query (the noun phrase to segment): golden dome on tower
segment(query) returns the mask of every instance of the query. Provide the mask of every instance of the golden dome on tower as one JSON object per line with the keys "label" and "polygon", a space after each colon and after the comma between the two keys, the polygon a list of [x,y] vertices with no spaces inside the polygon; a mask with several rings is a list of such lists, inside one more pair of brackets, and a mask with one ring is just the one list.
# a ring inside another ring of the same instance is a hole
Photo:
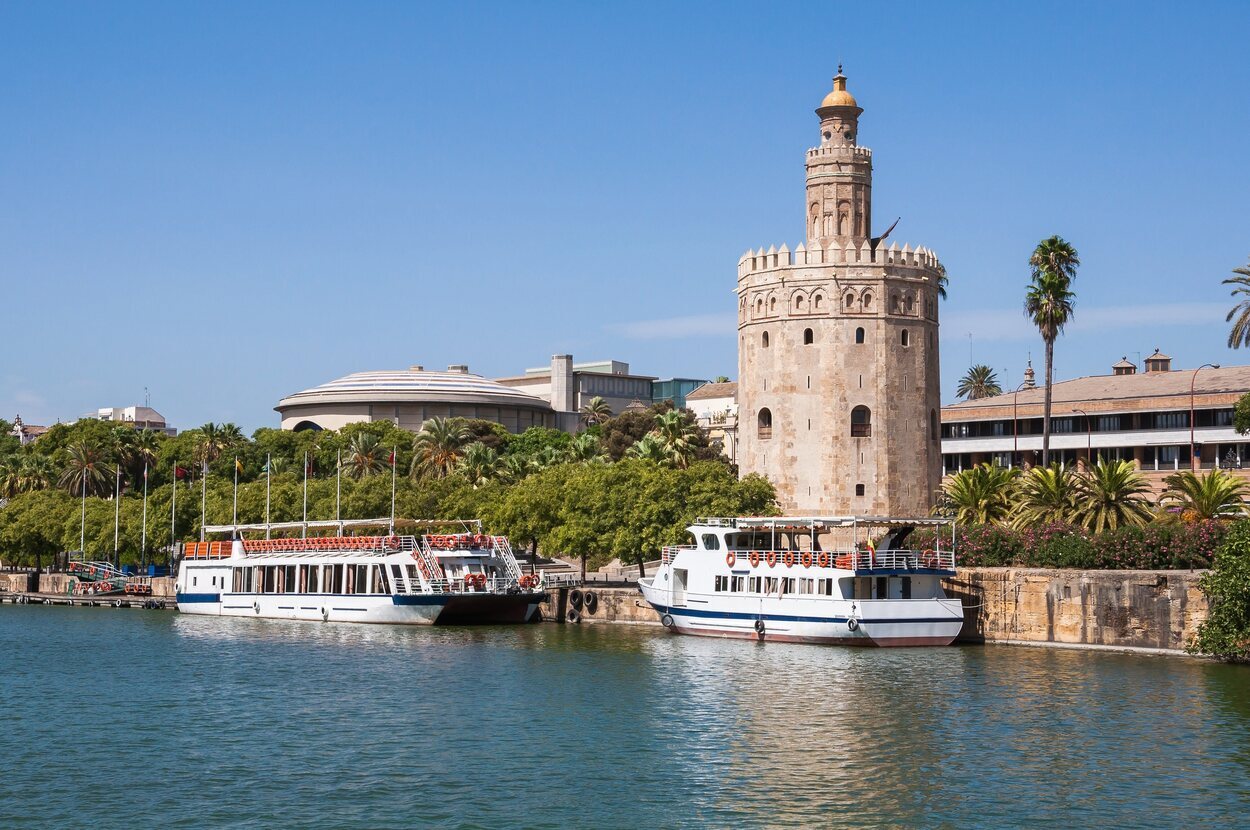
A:
{"label": "golden dome on tower", "polygon": [[819,108],[838,107],[849,107],[858,108],[857,100],[846,89],[846,77],[842,72],[842,68],[839,64],[837,75],[833,79],[834,89],[826,95]]}

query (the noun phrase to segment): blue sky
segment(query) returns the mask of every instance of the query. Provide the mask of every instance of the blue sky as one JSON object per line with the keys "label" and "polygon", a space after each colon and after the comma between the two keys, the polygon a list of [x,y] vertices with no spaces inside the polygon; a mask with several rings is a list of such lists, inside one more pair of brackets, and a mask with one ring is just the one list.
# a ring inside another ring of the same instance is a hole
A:
{"label": "blue sky", "polygon": [[733,4],[87,3],[0,4],[0,196],[0,416],[48,424],[100,407],[151,401],[178,428],[231,419],[248,429],[278,423],[272,407],[281,396],[355,370],[463,363],[488,376],[512,374],[567,351],[580,360],[620,358],[644,374],[694,376],[736,375],[733,291],[738,257],[745,249],[803,239],[803,152],[818,139],[814,112],[840,60],[862,107],[860,142],[874,149],[876,224],[903,217],[892,238],[936,249],[951,273],[950,298],[942,310],[943,401],[971,360],[996,366],[1005,385],[1019,383],[1027,355],[1042,348],[1020,313],[1030,249],[1055,232],[1081,252],[1076,322],[1056,347],[1058,377],[1104,372],[1116,359],[1162,348],[1181,366],[1250,361],[1225,347],[1226,276],[1250,256],[1250,65],[1244,54],[1250,3]]}

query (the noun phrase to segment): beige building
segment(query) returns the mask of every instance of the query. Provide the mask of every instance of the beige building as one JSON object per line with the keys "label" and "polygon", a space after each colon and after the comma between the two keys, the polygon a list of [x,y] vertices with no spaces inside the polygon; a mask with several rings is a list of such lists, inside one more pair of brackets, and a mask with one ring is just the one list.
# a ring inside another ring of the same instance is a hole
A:
{"label": "beige building", "polygon": [[553,355],[550,366],[528,369],[521,375],[495,379],[499,384],[548,401],[553,409],[560,414],[560,428],[573,432],[579,430],[579,412],[593,397],[603,397],[613,414],[619,414],[634,401],[652,402],[652,386],[657,377],[632,374],[628,363],[612,360],[574,364],[572,355]]}
{"label": "beige building", "polygon": [[105,421],[122,423],[130,426],[137,430],[153,430],[172,436],[177,435],[177,430],[168,426],[163,415],[149,406],[140,406],[136,405],[125,407],[108,407],[100,408],[93,413],[88,414],[82,417]]}
{"label": "beige building", "polygon": [[[1111,366],[1111,374],[1081,377],[1052,384],[1052,427],[1050,443],[1052,461],[1083,468],[1091,459],[1131,460],[1157,491],[1163,489],[1163,480],[1177,470],[1224,468],[1250,478],[1250,437],[1237,434],[1232,426],[1233,408],[1240,397],[1250,390],[1250,366],[1186,369],[1173,369],[1171,358],[1157,351],[1144,360],[1144,373],[1125,357]],[[1027,386],[1017,391],[943,407],[943,474],[950,474],[984,462],[1007,467],[1040,464],[1044,388]]]}
{"label": "beige building", "polygon": [[833,89],[817,109],[820,143],[806,155],[806,242],[791,250],[785,245],[745,253],[738,265],[740,471],[762,473],[775,483],[782,508],[787,512],[832,514],[925,515],[931,507],[940,478],[938,327],[938,259],[929,249],[889,244],[872,236],[871,207],[872,152],[857,143],[860,109],[839,69]]}
{"label": "beige building", "polygon": [[737,383],[733,382],[705,383],[685,396],[686,407],[694,413],[698,425],[707,435],[712,444],[721,448],[722,452],[731,463],[738,463],[738,424]]}
{"label": "beige building", "polygon": [[337,430],[349,423],[386,420],[406,429],[418,432],[426,420],[436,417],[461,417],[496,421],[512,432],[519,433],[533,426],[558,427],[557,414],[547,401],[470,373],[466,365],[452,365],[445,371],[428,371],[419,365],[404,371],[382,371],[360,372],[284,397],[275,408],[281,415],[281,428],[289,430],[318,429]]}

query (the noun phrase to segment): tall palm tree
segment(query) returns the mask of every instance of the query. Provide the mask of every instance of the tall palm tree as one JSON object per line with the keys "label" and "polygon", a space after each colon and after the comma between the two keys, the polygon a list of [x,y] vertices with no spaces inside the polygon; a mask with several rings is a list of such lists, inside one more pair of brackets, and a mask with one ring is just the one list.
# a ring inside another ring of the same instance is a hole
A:
{"label": "tall palm tree", "polygon": [[89,495],[101,495],[109,492],[111,483],[114,477],[114,468],[108,465],[106,455],[98,446],[85,441],[80,441],[66,447],[66,465],[59,479],[59,486],[66,488],[72,495],[81,495],[85,492]]}
{"label": "tall palm tree", "polygon": [[1048,467],[1035,467],[1021,475],[1015,495],[1015,510],[1010,522],[1016,529],[1042,524],[1070,521],[1075,508],[1077,494],[1076,477],[1073,471],[1055,464]]}
{"label": "tall palm tree", "polygon": [[20,493],[31,492],[47,489],[52,486],[57,477],[56,465],[51,458],[37,453],[30,453],[22,457],[18,465],[18,488]]}
{"label": "tall palm tree", "polygon": [[1089,531],[1097,533],[1123,526],[1142,526],[1151,519],[1151,508],[1147,498],[1149,486],[1130,461],[1101,460],[1085,474],[1078,476],[1076,486],[1077,494],[1073,520]]}
{"label": "tall palm tree", "polygon": [[954,474],[943,486],[943,498],[960,524],[977,525],[1000,523],[1006,520],[1009,514],[1018,471],[986,463]]}
{"label": "tall palm tree", "polygon": [[496,451],[480,442],[475,442],[465,447],[464,451],[455,469],[457,474],[461,475],[475,488],[490,482],[497,477],[500,465],[499,457]]}
{"label": "tall palm tree", "polygon": [[358,480],[383,471],[389,466],[391,448],[383,446],[378,436],[371,433],[361,432],[351,437],[340,467],[350,478]]}
{"label": "tall palm tree", "polygon": [[675,468],[684,469],[694,457],[695,449],[694,442],[698,434],[698,428],[689,422],[682,412],[676,410],[657,414],[653,433],[663,448],[668,459]]}
{"label": "tall palm tree", "polygon": [[1248,512],[1245,500],[1250,491],[1250,483],[1226,471],[1215,469],[1201,476],[1189,471],[1178,472],[1164,479],[1169,488],[1160,497],[1160,506],[1174,506],[1179,509],[1181,518],[1190,521],[1209,519],[1225,516],[1245,516]]}
{"label": "tall palm tree", "polygon": [[595,396],[580,409],[580,416],[582,421],[587,427],[601,424],[612,417],[612,411],[608,403],[600,396]]}
{"label": "tall palm tree", "polygon": [[436,417],[426,421],[413,439],[413,449],[414,455],[410,472],[413,477],[424,476],[443,478],[452,472],[460,458],[465,444],[469,441],[471,434],[461,419]]}
{"label": "tall palm tree", "polygon": [[151,468],[155,466],[160,451],[161,437],[160,433],[150,429],[143,429],[134,434],[132,450],[132,455],[140,470],[145,466]]}
{"label": "tall palm tree", "polygon": [[1001,394],[1002,390],[995,373],[988,365],[973,365],[959,382],[956,392],[957,396],[969,400],[975,400]]}
{"label": "tall palm tree", "polygon": [[939,262],[937,266],[937,272],[938,276],[937,283],[937,293],[940,299],[944,300],[947,299],[948,276],[945,266]]}
{"label": "tall palm tree", "polygon": [[667,464],[670,460],[670,456],[664,445],[654,432],[645,435],[627,450],[625,455],[632,458],[636,458],[660,464]]}
{"label": "tall palm tree", "polygon": [[574,437],[566,452],[566,456],[569,461],[576,463],[585,463],[606,460],[607,456],[598,437],[590,433],[582,433]]}
{"label": "tall palm tree", "polygon": [[1250,265],[1233,269],[1234,277],[1223,280],[1223,284],[1235,286],[1230,293],[1235,298],[1241,297],[1237,303],[1227,314],[1226,322],[1233,322],[1228,338],[1227,345],[1231,348],[1239,348],[1244,345],[1250,346]]}
{"label": "tall palm tree", "polygon": [[1029,260],[1032,274],[1024,305],[1026,315],[1038,329],[1045,343],[1045,381],[1043,417],[1042,466],[1050,466],[1049,443],[1051,423],[1054,342],[1074,313],[1075,295],[1070,288],[1080,262],[1075,248],[1057,235],[1039,242]]}
{"label": "tall palm tree", "polygon": [[196,460],[200,462],[204,470],[219,458],[226,447],[225,438],[220,428],[217,424],[210,422],[198,428],[198,434],[195,443]]}
{"label": "tall palm tree", "polygon": [[0,498],[7,499],[15,496],[22,492],[20,488],[20,459],[14,455],[0,459]]}

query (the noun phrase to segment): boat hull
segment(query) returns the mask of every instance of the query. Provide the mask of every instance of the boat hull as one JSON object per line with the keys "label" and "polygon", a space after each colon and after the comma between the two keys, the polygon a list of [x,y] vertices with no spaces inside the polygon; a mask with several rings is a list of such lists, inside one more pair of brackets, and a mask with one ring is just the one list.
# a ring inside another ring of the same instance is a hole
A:
{"label": "boat hull", "polygon": [[705,636],[770,641],[840,645],[888,647],[949,645],[958,637],[963,625],[962,603],[957,599],[937,598],[920,600],[850,601],[838,598],[770,598],[752,603],[744,601],[734,605],[719,597],[687,594],[683,606],[672,603],[669,591],[656,589],[644,581],[639,583],[643,594],[673,633]]}
{"label": "boat hull", "polygon": [[411,594],[404,595],[312,594],[264,594],[244,593],[180,594],[176,598],[179,612],[209,616],[411,625],[459,625],[523,623],[533,619],[545,595],[539,593],[501,594]]}

